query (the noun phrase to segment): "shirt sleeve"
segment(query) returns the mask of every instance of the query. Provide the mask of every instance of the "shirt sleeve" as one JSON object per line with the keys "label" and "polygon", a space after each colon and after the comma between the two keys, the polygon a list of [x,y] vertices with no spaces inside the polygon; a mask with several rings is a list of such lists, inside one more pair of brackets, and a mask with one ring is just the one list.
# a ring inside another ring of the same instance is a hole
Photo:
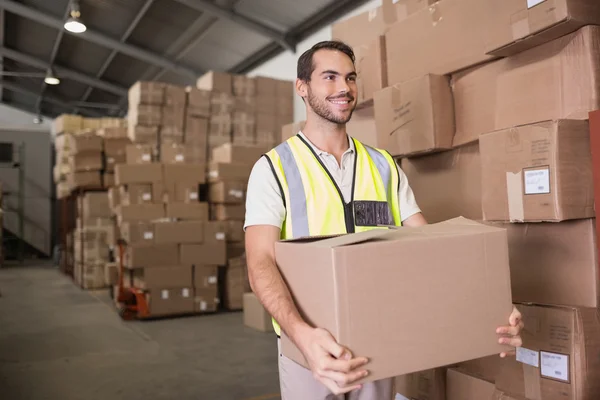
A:
{"label": "shirt sleeve", "polygon": [[400,210],[401,220],[404,221],[413,215],[419,213],[421,211],[417,203],[413,192],[409,184],[408,179],[406,175],[397,162],[396,163],[399,175],[399,187],[398,194]]}
{"label": "shirt sleeve", "polygon": [[281,192],[276,178],[266,157],[261,157],[255,164],[252,169],[247,186],[246,203],[246,209],[244,231],[248,226],[259,225],[270,225],[275,226],[281,229],[285,218],[286,212]]}

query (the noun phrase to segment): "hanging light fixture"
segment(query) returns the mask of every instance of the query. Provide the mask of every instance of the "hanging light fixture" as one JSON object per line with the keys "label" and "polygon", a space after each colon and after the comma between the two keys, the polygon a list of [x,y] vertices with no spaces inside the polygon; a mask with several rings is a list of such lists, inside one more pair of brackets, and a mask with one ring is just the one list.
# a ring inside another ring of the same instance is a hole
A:
{"label": "hanging light fixture", "polygon": [[56,77],[53,73],[52,69],[49,69],[44,79],[44,82],[49,85],[56,85],[60,84],[60,79]]}
{"label": "hanging light fixture", "polygon": [[73,0],[71,3],[71,7],[70,16],[65,23],[64,28],[68,31],[74,33],[81,33],[85,32],[87,28],[85,24],[81,20],[81,15],[79,7],[79,3],[78,0]]}

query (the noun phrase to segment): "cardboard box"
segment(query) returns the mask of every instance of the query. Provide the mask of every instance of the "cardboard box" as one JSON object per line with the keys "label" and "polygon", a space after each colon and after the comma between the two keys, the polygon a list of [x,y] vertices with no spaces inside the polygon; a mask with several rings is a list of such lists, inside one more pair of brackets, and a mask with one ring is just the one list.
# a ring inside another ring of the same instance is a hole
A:
{"label": "cardboard box", "polygon": [[101,119],[99,118],[83,118],[82,123],[82,130],[95,130],[100,128],[101,126]]}
{"label": "cardboard box", "polygon": [[229,263],[225,270],[225,281],[223,297],[224,299],[224,307],[228,310],[241,310],[243,307],[243,299],[246,287],[246,282],[248,281],[247,270],[245,267],[245,263],[240,265],[233,263]]}
{"label": "cardboard box", "polygon": [[587,26],[572,34],[502,60],[457,74],[452,79],[456,110],[457,139],[462,138],[461,142],[471,140],[484,133],[548,120],[565,119],[587,119],[589,111],[600,108],[600,79],[595,72],[600,66],[600,48],[597,38],[600,33],[600,27]]}
{"label": "cardboard box", "polygon": [[194,311],[200,313],[213,312],[217,311],[219,303],[220,303],[218,290],[215,286],[215,288],[205,289],[195,289],[194,300]]}
{"label": "cardboard box", "polygon": [[219,143],[220,144],[231,141],[232,125],[232,117],[230,113],[225,114],[215,114],[211,115],[209,122],[209,136],[208,141],[210,147],[211,139],[217,137],[227,141]]}
{"label": "cardboard box", "polygon": [[211,117],[217,115],[221,114],[225,114],[229,115],[234,111],[235,107],[235,98],[233,95],[226,93],[218,93],[214,92],[211,97]]}
{"label": "cardboard box", "polygon": [[104,268],[105,276],[104,282],[106,286],[110,286],[118,284],[119,276],[119,268],[117,264],[115,263],[106,263]]}
{"label": "cardboard box", "polygon": [[185,139],[186,143],[194,143],[195,146],[206,145],[209,128],[209,119],[205,118],[193,117],[189,116],[186,118],[185,135]]}
{"label": "cardboard box", "polygon": [[166,127],[171,127],[171,135],[175,134],[172,132],[177,132],[181,137],[183,134],[185,119],[185,109],[184,105],[177,105],[175,106],[163,107],[162,112],[162,117],[160,125],[162,126],[161,133],[164,137],[164,132]]}
{"label": "cardboard box", "polygon": [[483,215],[485,220],[521,222],[556,221],[580,218],[589,218],[594,216],[593,184],[590,145],[589,126],[587,121],[571,120],[559,120],[538,123],[486,134],[480,137],[480,146],[482,158],[482,185]]}
{"label": "cardboard box", "polygon": [[519,348],[517,357],[503,360],[501,371],[496,381],[496,388],[511,395],[529,398],[579,400],[600,398],[600,382],[597,378],[600,372],[600,321],[597,309],[553,306],[541,306],[520,304],[516,307],[522,312],[524,321],[531,321],[528,328],[522,331],[523,347]]}
{"label": "cardboard box", "polygon": [[256,123],[255,118],[253,113],[250,113],[237,111],[233,113],[232,130],[232,139],[234,143],[241,145],[255,145],[255,129]]}
{"label": "cardboard box", "polygon": [[496,355],[475,359],[456,364],[456,368],[463,372],[467,373],[468,375],[475,376],[490,382],[495,382],[502,365],[503,359]]}
{"label": "cardboard box", "polygon": [[184,220],[199,220],[204,221],[208,220],[209,214],[208,203],[194,202],[196,203],[166,203],[166,218],[174,218]]}
{"label": "cardboard box", "polygon": [[186,263],[179,263],[179,252],[178,245],[174,244],[153,244],[140,243],[136,244],[128,245],[125,261],[127,267],[131,269],[138,268],[144,268],[165,266],[174,265],[186,265]]}
{"label": "cardboard box", "polygon": [[356,60],[355,62],[357,74],[357,82],[358,96],[357,101],[359,105],[366,103],[372,103],[374,93],[388,86],[387,75],[387,69],[385,43],[385,36],[379,36],[367,45],[361,46],[356,46],[353,48]]}
{"label": "cardboard box", "polygon": [[[293,97],[287,97],[279,97],[277,101],[275,110],[278,117],[281,116],[293,116],[294,110]],[[292,121],[293,117],[291,119],[284,122],[286,124]],[[278,123],[277,129],[279,130],[282,126]]]}
{"label": "cardboard box", "polygon": [[188,116],[209,118],[210,114],[210,105],[211,91],[196,89],[198,88],[189,88],[188,95],[187,114]]}
{"label": "cardboard box", "polygon": [[[486,54],[485,33],[489,27],[489,21],[494,17],[486,3],[479,0],[440,0],[426,9],[422,9],[402,21],[396,23],[388,29],[385,35],[386,39],[386,54],[388,69],[388,84],[399,83],[422,76],[428,73],[440,75],[445,75],[492,59],[494,57]],[[416,34],[421,40],[413,40]]]}
{"label": "cardboard box", "polygon": [[[395,400],[411,399],[422,400],[446,400],[446,368],[435,368],[395,377],[394,382],[396,395]],[[488,399],[480,399],[483,400],[490,400]]]}
{"label": "cardboard box", "polygon": [[101,218],[111,218],[111,212],[108,201],[108,196],[106,192],[87,192],[81,198],[81,216],[86,219]]}
{"label": "cardboard box", "polygon": [[254,293],[244,293],[243,298],[244,321],[244,325],[253,329],[263,332],[272,332],[273,329],[270,315],[269,314],[262,305]]}
{"label": "cardboard box", "polygon": [[155,243],[155,224],[150,222],[124,222],[120,224],[120,234],[122,238],[126,241],[128,245],[141,244],[139,243],[151,244]]}
{"label": "cardboard box", "polygon": [[105,139],[124,139],[128,138],[128,135],[126,126],[115,126],[111,127],[105,126],[102,128],[97,130],[97,135]]}
{"label": "cardboard box", "polygon": [[102,188],[102,176],[100,172],[96,171],[87,171],[85,172],[75,172],[69,175],[67,180],[69,185],[71,189],[80,188]]}
{"label": "cardboard box", "polygon": [[373,106],[363,108],[354,110],[351,120],[347,124],[347,131],[350,136],[358,140],[365,145],[386,150],[392,154],[399,153],[397,143],[388,136],[378,135],[377,132],[375,117],[375,110]]}
{"label": "cardboard box", "polygon": [[204,223],[201,221],[177,221],[175,222],[161,222],[155,224],[155,243],[203,243],[204,227]]}
{"label": "cardboard box", "polygon": [[256,114],[256,129],[257,143],[261,143],[270,141],[272,142],[276,136],[274,132],[280,132],[281,128],[280,126],[277,126],[277,117],[271,112],[269,113],[260,112]]}
{"label": "cardboard box", "polygon": [[448,149],[452,147],[452,142],[455,130],[453,100],[448,78],[443,76],[431,75],[426,76],[388,87],[374,94],[376,134],[381,137],[382,144],[386,139],[395,143],[389,147],[398,150],[392,155],[405,156]]}
{"label": "cardboard box", "polygon": [[446,396],[446,400],[456,400],[473,399],[492,400],[495,390],[494,383],[472,376],[455,369],[447,369]]}
{"label": "cardboard box", "polygon": [[133,270],[133,281],[136,288],[147,290],[165,288],[192,287],[192,266],[158,266],[160,267],[142,268]]}
{"label": "cardboard box", "polygon": [[138,81],[128,90],[128,100],[130,107],[134,107],[140,104],[155,105],[159,106],[163,104],[165,99],[165,84],[161,82],[143,81]]}
{"label": "cardboard box", "polygon": [[150,221],[163,218],[165,217],[165,206],[162,204],[144,204],[126,205],[122,205],[117,208],[117,215],[119,219],[119,223],[128,222]]}
{"label": "cardboard box", "polygon": [[83,119],[80,115],[63,114],[54,119],[53,124],[53,130],[55,134],[66,133],[74,133],[82,129]]}
{"label": "cardboard box", "polygon": [[[338,342],[343,343],[356,355],[370,357],[368,381],[405,374],[499,353],[505,350],[497,342],[496,327],[505,324],[512,309],[506,231],[460,218],[442,223],[427,225],[416,229],[407,227],[397,230],[376,230],[319,240],[278,242],[275,246],[276,262],[302,315],[313,324],[331,332]],[[286,337],[282,335],[282,353],[298,363],[306,365],[304,357]],[[412,329],[394,329],[395,325],[404,326],[406,318],[411,320]],[[462,335],[464,341],[447,341],[453,335]],[[464,329],[464,320],[470,321],[468,333]],[[424,355],[422,348],[437,349]],[[394,268],[401,258],[403,268]],[[431,327],[445,326],[442,331]],[[366,261],[371,267],[364,269]],[[418,311],[413,307],[419,303]],[[398,319],[398,315],[408,316]]]}
{"label": "cardboard box", "polygon": [[101,152],[86,152],[84,153],[78,153],[73,155],[69,157],[69,162],[71,170],[76,172],[81,171],[98,171],[102,170],[103,166],[103,158]]}
{"label": "cardboard box", "polygon": [[120,195],[120,189],[116,187],[112,187],[108,189],[109,208],[113,211],[116,210],[117,206],[121,204]]}
{"label": "cardboard box", "polygon": [[151,164],[120,164],[115,166],[115,183],[118,185],[122,185],[142,183],[150,183],[162,181],[162,168],[161,164],[155,163]]}
{"label": "cardboard box", "polygon": [[600,4],[592,0],[559,0],[551,1],[539,0],[498,2],[491,0],[485,0],[486,6],[493,11],[494,23],[487,32],[488,53],[500,56],[508,56],[535,47],[573,32],[586,25],[600,25]]}
{"label": "cardboard box", "polygon": [[226,233],[226,240],[229,242],[244,242],[245,238],[245,233],[243,228],[244,222],[242,221],[224,221]]}
{"label": "cardboard box", "polygon": [[228,93],[231,94],[233,89],[232,88],[232,76],[224,72],[210,71],[199,77],[196,83],[196,88],[208,91]]}
{"label": "cardboard box", "polygon": [[105,164],[104,167],[105,172],[109,172],[114,175],[115,166],[118,164],[122,164],[126,163],[126,156],[127,155],[123,154],[122,155],[110,156],[106,156],[104,162],[105,160]]}
{"label": "cardboard box", "polygon": [[232,83],[233,93],[236,96],[256,96],[256,83],[254,78],[243,75],[234,75],[232,79]]}
{"label": "cardboard box", "polygon": [[249,178],[252,166],[240,163],[228,163],[212,162],[209,166],[208,178],[209,182],[217,182],[222,180],[237,181],[247,182]]}
{"label": "cardboard box", "polygon": [[234,99],[234,108],[235,112],[240,112],[254,115],[257,112],[256,97],[252,96],[236,96]]}
{"label": "cardboard box", "polygon": [[228,258],[233,258],[244,257],[245,255],[245,245],[244,243],[234,242],[228,242],[227,245],[227,252]]}
{"label": "cardboard box", "polygon": [[582,219],[557,223],[493,224],[507,230],[508,237],[513,301],[541,304],[556,304],[597,308],[600,294],[600,280],[598,268],[595,228],[595,219]]}
{"label": "cardboard box", "polygon": [[129,108],[127,118],[128,116],[128,125],[137,125],[152,126],[161,125],[162,119],[162,114],[163,110],[162,106],[156,105],[144,105],[140,104]]}
{"label": "cardboard box", "polygon": [[206,166],[203,164],[179,163],[181,164],[162,164],[164,181],[167,185],[177,182],[200,183],[206,183]]}
{"label": "cardboard box", "polygon": [[157,147],[159,140],[159,127],[157,126],[128,125],[128,136],[134,143],[143,144],[149,144]]}
{"label": "cardboard box", "polygon": [[271,149],[265,146],[254,145],[248,146],[236,145],[231,143],[227,143],[213,149],[212,154],[212,161],[219,163],[233,163],[253,165],[264,154],[268,152]]}
{"label": "cardboard box", "polygon": [[111,157],[126,156],[126,146],[131,144],[131,140],[125,136],[120,138],[104,138],[104,152],[106,157],[113,156]]}
{"label": "cardboard box", "polygon": [[101,118],[101,129],[104,128],[126,128],[126,124],[127,120],[123,118],[102,117],[104,118]]}
{"label": "cardboard box", "polygon": [[177,288],[155,289],[151,290],[146,293],[146,297],[149,307],[149,312],[151,317],[160,316],[176,315],[193,313],[195,309],[194,304],[193,290],[189,287],[182,288]]}
{"label": "cardboard box", "polygon": [[228,226],[227,227],[228,222],[216,221],[209,221],[205,223],[204,242],[208,244],[213,243],[223,243],[227,240]]}
{"label": "cardboard box", "polygon": [[185,107],[187,98],[186,88],[182,86],[169,84],[165,84],[165,97],[164,104],[165,106],[182,108]]}
{"label": "cardboard box", "polygon": [[[461,216],[475,220],[482,220],[481,169],[481,158],[479,152],[479,144],[475,142],[452,150],[413,158],[403,158],[400,164],[406,176],[420,208],[428,222],[433,223]],[[445,193],[441,197],[440,193]]]}
{"label": "cardboard box", "polygon": [[187,144],[186,145],[180,144],[161,144],[160,154],[161,162],[167,164],[189,163],[190,164],[203,164],[206,160],[206,151],[198,152],[191,146]]}
{"label": "cardboard box", "polygon": [[268,114],[271,113],[278,108],[277,101],[278,103],[278,98],[274,95],[259,95],[255,97],[254,104],[256,113]]}
{"label": "cardboard box", "polygon": [[277,96],[277,79],[270,78],[261,76],[254,77],[256,88],[256,97],[268,97],[273,98]]}
{"label": "cardboard box", "polygon": [[244,220],[245,216],[245,204],[211,204],[211,217],[215,220],[219,221],[236,220]]}
{"label": "cardboard box", "polygon": [[120,197],[122,205],[140,204],[153,203],[159,203],[161,199],[153,197],[153,188],[152,184],[133,184],[126,186],[120,186]]}
{"label": "cardboard box", "polygon": [[72,136],[69,142],[69,149],[71,150],[71,154],[76,154],[90,152],[102,152],[103,148],[103,139],[95,134],[84,134],[82,135],[78,135]]}
{"label": "cardboard box", "polygon": [[193,285],[195,289],[218,289],[218,266],[202,265],[197,264],[193,266],[194,275],[193,280]]}
{"label": "cardboard box", "polygon": [[221,182],[211,183],[209,189],[209,198],[212,203],[242,204],[245,203],[247,183],[241,182],[223,181]]}
{"label": "cardboard box", "polygon": [[282,126],[281,131],[281,142],[284,142],[290,138],[296,135],[304,128],[305,122],[306,121],[302,121],[298,122],[292,123]]}
{"label": "cardboard box", "polygon": [[168,185],[167,190],[167,201],[170,202],[195,203],[202,199],[199,198],[199,184],[195,182],[175,182],[174,184]]}
{"label": "cardboard box", "polygon": [[224,240],[223,241],[207,242],[200,244],[182,244],[180,247],[180,259],[182,265],[224,265],[227,263],[226,250],[226,244]]}

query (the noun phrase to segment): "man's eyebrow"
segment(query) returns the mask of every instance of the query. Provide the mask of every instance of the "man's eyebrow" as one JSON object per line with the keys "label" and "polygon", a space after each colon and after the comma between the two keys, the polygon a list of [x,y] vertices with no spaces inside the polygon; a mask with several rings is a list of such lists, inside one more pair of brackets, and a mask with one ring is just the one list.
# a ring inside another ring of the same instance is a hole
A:
{"label": "man's eyebrow", "polygon": [[[332,70],[326,70],[322,72],[321,71],[321,75],[335,75],[337,76],[342,75],[339,72]],[[346,75],[347,77],[352,76],[357,76],[357,74],[354,70]]]}

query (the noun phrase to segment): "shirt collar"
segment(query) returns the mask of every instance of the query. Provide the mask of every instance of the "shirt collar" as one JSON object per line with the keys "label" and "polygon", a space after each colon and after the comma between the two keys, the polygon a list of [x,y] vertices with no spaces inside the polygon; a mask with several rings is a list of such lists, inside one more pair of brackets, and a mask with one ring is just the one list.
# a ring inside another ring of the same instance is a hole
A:
{"label": "shirt collar", "polygon": [[[321,156],[325,155],[329,155],[330,153],[324,151],[315,146],[303,133],[302,131],[299,131],[298,134],[300,136],[308,143],[315,153]],[[354,142],[351,137],[347,135],[349,142],[349,148],[343,153],[345,154],[350,153],[354,153],[355,151],[355,146]]]}

